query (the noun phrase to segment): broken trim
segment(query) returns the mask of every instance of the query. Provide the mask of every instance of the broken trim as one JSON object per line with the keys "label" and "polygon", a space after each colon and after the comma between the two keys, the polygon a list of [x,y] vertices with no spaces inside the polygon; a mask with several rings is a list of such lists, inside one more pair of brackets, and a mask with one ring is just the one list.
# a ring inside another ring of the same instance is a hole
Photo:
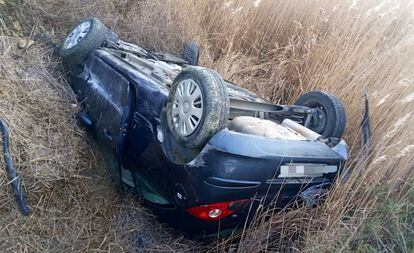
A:
{"label": "broken trim", "polygon": [[3,121],[0,118],[0,131],[3,135],[3,148],[5,165],[8,175],[11,180],[10,183],[13,189],[16,200],[18,205],[21,212],[24,216],[28,216],[30,211],[26,203],[24,195],[20,178],[17,174],[13,164],[12,157],[9,148],[9,134],[8,129]]}

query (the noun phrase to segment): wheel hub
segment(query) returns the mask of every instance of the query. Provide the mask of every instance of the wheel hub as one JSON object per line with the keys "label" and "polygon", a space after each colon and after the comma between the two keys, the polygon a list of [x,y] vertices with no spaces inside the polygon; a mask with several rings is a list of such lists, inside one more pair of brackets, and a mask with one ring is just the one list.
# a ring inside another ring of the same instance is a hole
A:
{"label": "wheel hub", "polygon": [[174,100],[172,108],[172,117],[175,130],[179,135],[185,137],[191,135],[197,128],[200,123],[203,116],[203,99],[202,95],[201,90],[198,84],[192,80],[186,79],[177,84],[177,88],[174,95]]}
{"label": "wheel hub", "polygon": [[186,114],[188,113],[190,109],[190,105],[188,101],[185,101],[183,105],[183,113]]}
{"label": "wheel hub", "polygon": [[316,110],[316,119],[313,120],[311,128],[314,131],[321,134],[324,130],[326,127],[327,122],[326,121],[326,113],[322,106],[320,106],[315,108]]}

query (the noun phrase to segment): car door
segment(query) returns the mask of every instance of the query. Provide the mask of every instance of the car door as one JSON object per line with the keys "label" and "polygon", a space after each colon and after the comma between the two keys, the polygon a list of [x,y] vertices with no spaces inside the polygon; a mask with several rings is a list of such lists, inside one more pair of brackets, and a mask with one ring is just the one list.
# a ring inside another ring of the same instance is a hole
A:
{"label": "car door", "polygon": [[125,78],[115,69],[108,64],[98,56],[92,56],[86,63],[85,67],[88,71],[85,93],[85,112],[91,118],[93,125],[93,129],[97,139],[98,145],[108,165],[111,172],[115,173],[119,173],[119,159],[122,155],[125,142],[126,134],[128,127],[132,102],[132,94],[129,81]]}

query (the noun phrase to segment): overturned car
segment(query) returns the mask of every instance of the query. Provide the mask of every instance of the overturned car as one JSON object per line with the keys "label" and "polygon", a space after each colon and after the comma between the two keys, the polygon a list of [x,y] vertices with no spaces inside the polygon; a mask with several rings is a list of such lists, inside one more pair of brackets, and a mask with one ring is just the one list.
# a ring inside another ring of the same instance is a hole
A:
{"label": "overturned car", "polygon": [[287,206],[300,195],[307,201],[327,189],[341,169],[348,156],[348,146],[341,138],[345,128],[345,114],[343,106],[335,96],[321,91],[312,91],[301,96],[294,105],[277,105],[259,98],[256,94],[225,80],[214,70],[197,66],[199,50],[194,43],[187,44],[180,57],[165,53],[147,51],[139,46],[122,41],[95,17],[83,21],[68,35],[61,46],[60,53],[70,70],[71,85],[82,107],[79,118],[94,134],[115,180],[130,187],[160,218],[190,234],[210,234],[233,229],[251,217],[259,205],[273,205],[279,208]]}

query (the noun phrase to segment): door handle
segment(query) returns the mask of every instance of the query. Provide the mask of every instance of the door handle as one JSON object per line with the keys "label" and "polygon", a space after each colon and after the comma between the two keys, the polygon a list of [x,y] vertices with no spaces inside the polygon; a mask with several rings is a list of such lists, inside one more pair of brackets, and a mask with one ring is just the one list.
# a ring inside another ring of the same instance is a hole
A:
{"label": "door handle", "polygon": [[112,141],[113,138],[111,132],[104,128],[103,131],[104,134],[106,138]]}

